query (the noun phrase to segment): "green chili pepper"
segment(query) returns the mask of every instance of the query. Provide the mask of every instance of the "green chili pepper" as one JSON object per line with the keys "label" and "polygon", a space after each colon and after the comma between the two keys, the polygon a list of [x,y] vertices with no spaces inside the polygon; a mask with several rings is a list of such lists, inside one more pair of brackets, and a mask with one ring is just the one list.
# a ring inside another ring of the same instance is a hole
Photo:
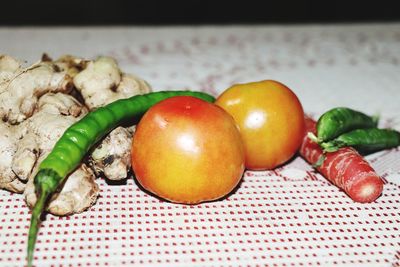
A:
{"label": "green chili pepper", "polygon": [[400,133],[394,130],[388,129],[368,128],[370,129],[358,129],[345,133],[330,141],[321,143],[321,147],[323,148],[325,152],[333,152],[338,150],[339,148],[347,146],[351,146],[360,152],[365,154],[374,152],[385,149],[396,147],[400,145]]}
{"label": "green chili pepper", "polygon": [[36,241],[39,227],[41,220],[40,218],[45,208],[46,202],[63,182],[69,173],[78,167],[83,158],[90,148],[108,133],[116,127],[129,122],[136,123],[149,108],[160,101],[175,96],[191,96],[199,98],[212,103],[216,100],[212,96],[202,92],[180,91],[165,91],[151,93],[144,95],[139,95],[126,99],[116,101],[89,113],[79,121],[68,128],[57,142],[51,152],[41,163],[37,174],[34,179],[36,194],[38,198],[36,203],[32,210],[31,223],[29,231],[27,252],[28,266],[32,266],[34,248]]}
{"label": "green chili pepper", "polygon": [[319,119],[317,123],[317,137],[316,141],[320,143],[331,140],[336,137],[344,133],[355,129],[368,128],[373,128],[377,126],[378,121],[378,117],[371,117],[363,113],[348,108],[338,107],[330,110],[323,114]]}

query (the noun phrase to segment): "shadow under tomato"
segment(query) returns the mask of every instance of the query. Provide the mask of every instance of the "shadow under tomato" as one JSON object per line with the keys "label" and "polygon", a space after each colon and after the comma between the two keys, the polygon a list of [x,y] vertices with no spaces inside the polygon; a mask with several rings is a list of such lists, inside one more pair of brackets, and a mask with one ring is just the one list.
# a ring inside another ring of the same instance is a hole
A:
{"label": "shadow under tomato", "polygon": [[194,203],[190,204],[186,203],[179,203],[168,200],[161,197],[160,197],[144,188],[139,182],[136,177],[134,173],[132,171],[131,175],[134,182],[138,187],[141,190],[151,196],[157,199],[162,202],[165,202],[174,204],[187,205],[199,205],[205,203],[209,203],[213,202],[222,201],[227,198],[236,193],[240,187],[243,181],[244,172],[240,180],[237,185],[233,188],[231,192],[228,193],[228,194],[217,199],[205,201],[203,201],[199,203]]}
{"label": "shadow under tomato", "polygon": [[104,179],[107,185],[114,186],[128,185],[127,184],[127,182],[130,176],[129,174],[128,177],[124,179],[120,180],[113,180],[107,179],[105,176]]}

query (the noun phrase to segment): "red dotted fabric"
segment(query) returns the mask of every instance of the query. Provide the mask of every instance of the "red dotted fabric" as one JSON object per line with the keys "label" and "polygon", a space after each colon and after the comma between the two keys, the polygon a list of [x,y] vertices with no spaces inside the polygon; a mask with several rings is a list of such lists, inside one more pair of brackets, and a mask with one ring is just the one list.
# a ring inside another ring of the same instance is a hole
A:
{"label": "red dotted fabric", "polygon": [[[34,261],[36,266],[265,266],[400,266],[400,151],[395,149],[370,155],[367,159],[386,182],[382,196],[373,204],[356,204],[342,192],[317,173],[301,158],[295,157],[290,163],[273,171],[257,172],[246,172],[239,187],[224,200],[191,206],[174,204],[160,200],[141,191],[131,177],[125,185],[107,185],[102,179],[98,179],[101,191],[97,204],[84,213],[66,217],[47,216],[39,233]],[[278,26],[203,28],[140,28],[22,29],[17,30],[0,29],[0,37],[6,53],[29,60],[44,51],[57,55],[68,53],[89,57],[101,54],[109,54],[116,57],[125,71],[136,73],[150,82],[156,90],[180,88],[199,89],[217,94],[233,83],[264,79],[277,79],[288,85],[298,94],[306,111],[316,117],[324,111],[335,106],[348,106],[372,114],[381,113],[381,125],[400,129],[398,102],[400,98],[400,24],[383,25],[319,26],[284,27]],[[30,213],[21,195],[0,191],[0,266],[21,266],[25,264],[26,244]],[[22,45],[30,43],[30,50]]]}
{"label": "red dotted fabric", "polygon": [[[126,186],[108,186],[100,180],[101,196],[96,205],[85,213],[61,218],[49,215],[43,224],[38,239],[35,261],[38,266],[231,266],[384,266],[400,266],[398,250],[400,245],[399,223],[400,185],[388,180],[383,194],[375,204],[356,204],[322,177],[311,170],[302,159],[296,158],[289,166],[270,172],[246,172],[241,184],[235,193],[221,201],[192,206],[172,204],[157,199],[141,191],[130,178]],[[25,245],[29,223],[29,212],[20,195],[3,193],[0,203],[2,212],[0,229],[1,235],[1,266],[22,266],[25,255]],[[390,155],[398,157],[400,153],[393,151]]]}

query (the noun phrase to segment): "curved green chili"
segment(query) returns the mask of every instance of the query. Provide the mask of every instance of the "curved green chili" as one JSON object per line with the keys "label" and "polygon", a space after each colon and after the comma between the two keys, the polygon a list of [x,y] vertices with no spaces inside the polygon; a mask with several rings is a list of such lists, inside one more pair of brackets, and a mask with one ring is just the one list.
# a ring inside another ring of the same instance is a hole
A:
{"label": "curved green chili", "polygon": [[377,126],[378,121],[378,117],[371,117],[361,112],[357,111],[347,108],[342,107],[338,107],[330,110],[324,113],[319,119],[317,123],[317,143],[328,141],[344,133],[355,129],[368,128],[372,128]]}
{"label": "curved green chili", "polygon": [[126,99],[116,101],[89,113],[79,121],[68,128],[57,142],[51,152],[41,163],[37,174],[34,179],[35,188],[38,199],[32,210],[31,223],[29,231],[27,252],[28,266],[32,266],[34,248],[41,220],[40,218],[45,208],[46,202],[57,189],[59,185],[63,183],[68,174],[78,167],[83,158],[90,148],[108,133],[116,127],[129,122],[136,123],[149,108],[160,101],[175,96],[191,96],[199,98],[209,102],[214,102],[215,100],[213,96],[201,92],[181,91],[165,91],[163,92],[156,92],[143,95],[139,95]]}
{"label": "curved green chili", "polygon": [[345,133],[330,141],[321,143],[321,147],[323,148],[325,152],[333,152],[338,150],[339,148],[347,146],[351,146],[362,153],[369,153],[374,152],[385,149],[396,147],[400,145],[400,133],[397,131],[388,129],[369,128],[371,129],[358,129]]}

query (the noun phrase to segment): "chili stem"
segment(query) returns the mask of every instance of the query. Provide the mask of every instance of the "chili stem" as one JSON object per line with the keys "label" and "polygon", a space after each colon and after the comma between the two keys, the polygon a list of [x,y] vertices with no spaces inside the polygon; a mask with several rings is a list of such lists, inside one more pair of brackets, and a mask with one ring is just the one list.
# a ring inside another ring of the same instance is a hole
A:
{"label": "chili stem", "polygon": [[32,210],[31,220],[29,232],[28,237],[27,255],[28,267],[32,267],[33,255],[34,249],[38,233],[39,228],[41,221],[41,216],[45,208],[45,205],[50,195],[50,192],[46,190],[41,190],[38,197],[37,201],[34,206]]}

